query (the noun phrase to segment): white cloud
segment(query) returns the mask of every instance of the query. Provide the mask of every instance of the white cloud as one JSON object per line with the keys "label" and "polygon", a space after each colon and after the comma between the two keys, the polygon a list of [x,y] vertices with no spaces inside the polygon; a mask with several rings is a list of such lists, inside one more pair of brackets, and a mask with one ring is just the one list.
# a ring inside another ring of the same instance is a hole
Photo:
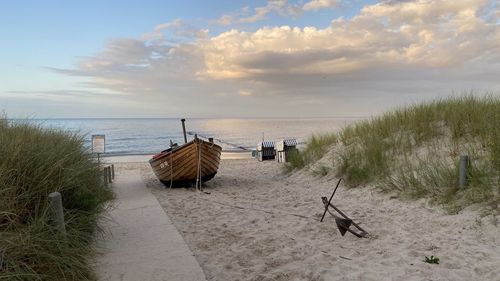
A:
{"label": "white cloud", "polygon": [[[263,27],[251,33],[234,29],[210,37],[206,30],[199,30],[177,22],[157,26],[152,32],[160,32],[162,36],[144,36],[139,39],[127,38],[110,41],[100,54],[82,59],[74,69],[52,69],[65,74],[89,77],[92,81],[89,86],[133,95],[142,100],[168,98],[167,103],[188,106],[203,101],[203,109],[209,108],[210,103],[218,104],[222,101],[234,104],[229,110],[247,110],[249,106],[238,100],[251,96],[247,101],[270,97],[276,98],[286,96],[290,106],[312,98],[325,102],[329,96],[341,97],[356,96],[358,100],[371,94],[386,96],[388,104],[396,102],[400,93],[448,93],[477,87],[500,89],[496,73],[500,73],[500,27],[495,13],[485,10],[494,0],[435,1],[419,0],[420,1],[387,2],[366,6],[352,19],[336,19],[326,28]],[[286,1],[275,1],[272,7],[257,11],[246,19],[257,19],[277,7],[286,7]],[[172,36],[182,36],[183,40],[172,40]]]}
{"label": "white cloud", "polygon": [[350,20],[334,20],[329,28],[319,29],[313,27],[293,28],[287,26],[262,28],[255,32],[229,31],[212,38],[201,46],[204,54],[206,68],[203,75],[214,79],[247,78],[257,79],[261,76],[290,74],[299,75],[330,74],[349,73],[365,69],[383,67],[415,67],[432,69],[450,67],[457,67],[468,61],[480,60],[487,56],[499,56],[499,28],[497,24],[485,21],[479,13],[481,7],[489,2],[484,0],[478,1],[419,1],[391,4],[383,3],[365,7],[357,16]]}
{"label": "white cloud", "polygon": [[311,0],[303,5],[302,9],[305,11],[315,10],[314,11],[321,9],[328,8],[333,8],[339,5],[340,1],[338,0]]}
{"label": "white cloud", "polygon": [[176,19],[170,22],[162,23],[157,25],[152,32],[145,33],[141,38],[144,41],[168,41],[171,43],[189,42],[197,38],[201,38],[206,36],[207,31],[202,29],[197,28],[180,19]]}
{"label": "white cloud", "polygon": [[234,24],[254,23],[263,20],[271,13],[276,13],[283,16],[297,16],[305,12],[318,10],[328,8],[335,8],[340,2],[340,0],[312,0],[302,5],[288,3],[288,0],[268,0],[265,6],[255,7],[251,15],[249,7],[245,7],[234,13],[221,16],[216,22],[221,25],[226,26]]}
{"label": "white cloud", "polygon": [[238,93],[240,96],[250,96],[254,94],[250,91],[244,90],[239,90]]}
{"label": "white cloud", "polygon": [[219,18],[217,22],[222,25],[230,25],[236,23],[253,23],[265,19],[268,14],[272,12],[276,12],[282,14],[286,13],[288,5],[286,0],[268,0],[267,4],[264,6],[254,8],[253,14],[249,14],[249,8],[247,7],[242,8],[241,10],[235,13],[228,15],[224,15]]}

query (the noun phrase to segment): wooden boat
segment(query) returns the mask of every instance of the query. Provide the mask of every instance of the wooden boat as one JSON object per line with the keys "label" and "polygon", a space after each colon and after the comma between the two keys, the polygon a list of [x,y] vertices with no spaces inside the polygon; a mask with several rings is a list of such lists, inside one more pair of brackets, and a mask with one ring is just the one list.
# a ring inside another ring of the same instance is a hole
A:
{"label": "wooden boat", "polygon": [[213,141],[205,141],[195,136],[193,140],[181,146],[174,146],[155,155],[149,162],[155,174],[162,183],[167,186],[189,186],[195,184],[200,184],[213,178],[216,174],[218,170],[222,148],[218,145],[213,143]]}

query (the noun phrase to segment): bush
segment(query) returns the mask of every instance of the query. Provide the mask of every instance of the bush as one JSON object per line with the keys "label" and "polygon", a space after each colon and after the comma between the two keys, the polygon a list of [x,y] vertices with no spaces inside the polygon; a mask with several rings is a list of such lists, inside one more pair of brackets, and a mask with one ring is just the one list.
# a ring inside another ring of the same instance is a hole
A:
{"label": "bush", "polygon": [[[113,198],[113,192],[101,182],[102,173],[98,165],[84,146],[83,136],[52,129],[45,129],[27,122],[12,122],[2,119],[0,123],[0,193],[0,260],[3,254],[3,260],[0,266],[0,279],[17,280],[96,280],[87,260],[92,251],[91,243],[96,231],[97,221],[105,206],[105,202]],[[66,225],[67,235],[65,239],[50,225],[49,218],[48,194],[57,191],[62,194]]]}

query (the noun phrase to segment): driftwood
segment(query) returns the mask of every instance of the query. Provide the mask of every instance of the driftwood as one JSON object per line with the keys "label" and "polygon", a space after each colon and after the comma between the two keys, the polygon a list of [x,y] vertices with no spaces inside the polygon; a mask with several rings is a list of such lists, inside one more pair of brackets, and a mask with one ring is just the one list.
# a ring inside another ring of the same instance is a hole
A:
{"label": "driftwood", "polygon": [[[325,208],[321,221],[322,222],[327,212],[335,218],[335,221],[341,235],[344,236],[346,232],[349,232],[356,236],[360,238],[368,236],[368,232],[363,229],[339,209],[331,203],[331,202],[342,179],[339,180],[329,200],[327,197],[321,197],[323,204]],[[329,207],[333,208],[341,217],[338,216],[331,211]],[[350,228],[351,225],[355,227],[358,231],[356,231]]]}

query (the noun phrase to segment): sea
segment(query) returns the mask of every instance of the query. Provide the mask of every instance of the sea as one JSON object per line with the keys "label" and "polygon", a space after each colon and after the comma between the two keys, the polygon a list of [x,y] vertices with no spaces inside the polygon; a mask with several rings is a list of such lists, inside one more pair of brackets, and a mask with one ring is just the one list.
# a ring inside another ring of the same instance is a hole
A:
{"label": "sea", "polygon": [[[283,139],[296,139],[300,148],[311,135],[337,131],[354,122],[364,119],[363,117],[350,117],[348,118],[303,118],[299,119],[289,118],[257,119],[202,118],[186,119],[185,123],[188,141],[194,138],[195,133],[201,138],[213,137],[217,144],[221,145],[224,151],[246,151],[255,149],[259,141],[275,141]],[[105,135],[105,154],[112,155],[154,154],[169,147],[171,141],[180,145],[184,143],[182,126],[180,118],[135,118],[131,119],[125,118],[121,119],[113,118],[96,119],[33,119],[28,121],[44,127],[56,128],[80,134],[86,139],[86,146],[90,147],[92,135]]]}

